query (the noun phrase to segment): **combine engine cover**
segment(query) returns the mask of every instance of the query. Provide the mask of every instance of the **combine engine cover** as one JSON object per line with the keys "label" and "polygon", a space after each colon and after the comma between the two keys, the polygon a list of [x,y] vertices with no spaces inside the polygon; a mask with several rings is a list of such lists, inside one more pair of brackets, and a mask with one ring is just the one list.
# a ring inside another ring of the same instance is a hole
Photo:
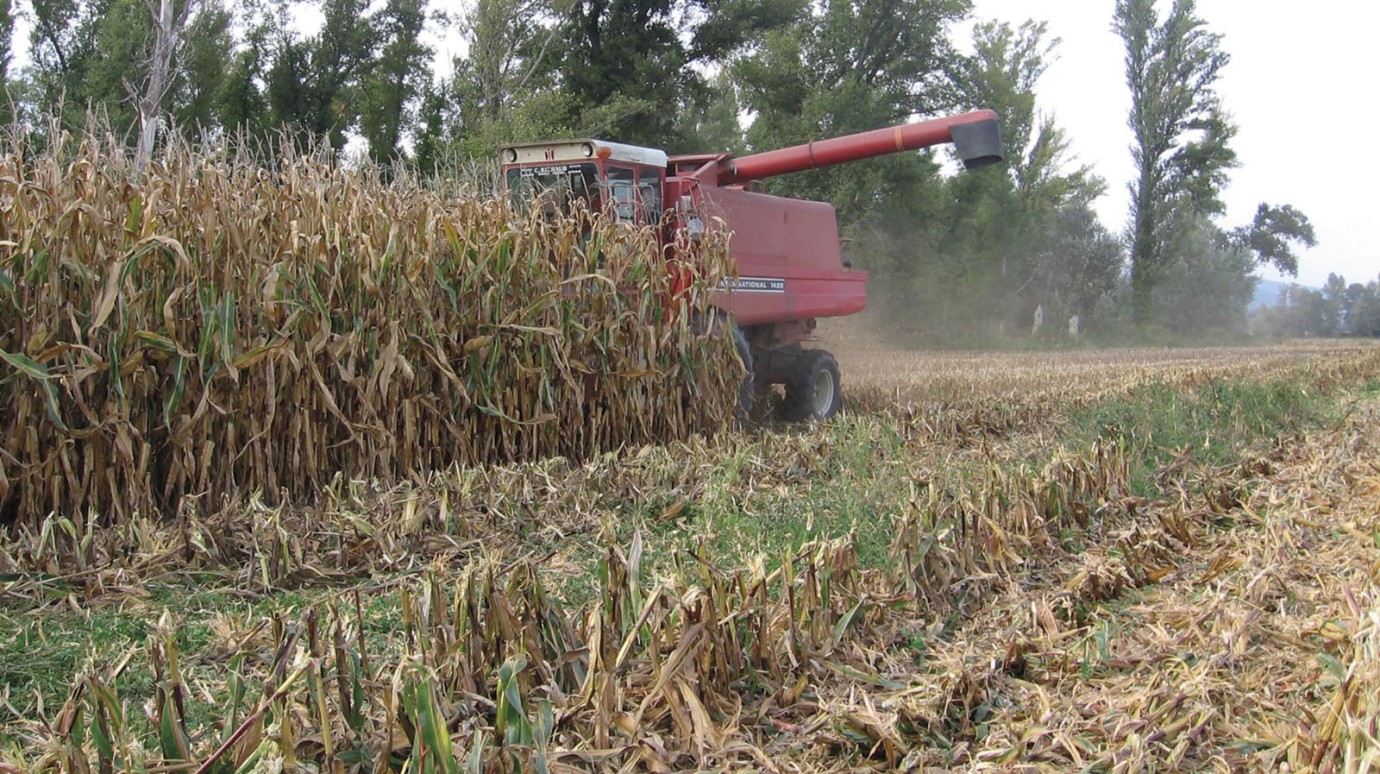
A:
{"label": "combine engine cover", "polygon": [[857,313],[866,307],[866,273],[846,269],[842,262],[835,209],[827,203],[784,198],[737,189],[701,186],[701,210],[711,219],[720,219],[732,233],[730,244],[739,275],[716,296],[714,303],[732,314],[739,325],[795,322]]}

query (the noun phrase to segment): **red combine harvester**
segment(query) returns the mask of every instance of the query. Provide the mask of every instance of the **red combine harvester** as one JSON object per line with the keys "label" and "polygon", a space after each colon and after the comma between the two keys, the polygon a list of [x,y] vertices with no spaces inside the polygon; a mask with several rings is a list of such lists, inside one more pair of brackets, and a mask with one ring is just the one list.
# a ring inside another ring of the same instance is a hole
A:
{"label": "red combine harvester", "polygon": [[840,406],[840,386],[837,362],[829,352],[800,346],[813,335],[818,319],[856,314],[866,307],[866,272],[853,271],[842,261],[835,210],[827,203],[778,197],[746,189],[747,184],[764,178],[952,142],[967,169],[989,165],[1001,161],[1000,125],[993,110],[981,111],[877,130],[740,157],[728,153],[668,156],[664,151],[590,139],[506,146],[500,152],[508,194],[521,202],[545,194],[559,201],[578,197],[622,223],[657,226],[666,250],[673,251],[678,231],[693,237],[710,223],[722,222],[731,233],[730,248],[739,276],[723,283],[713,303],[732,316],[739,350],[756,386],[785,384],[784,418],[792,420],[829,419]]}

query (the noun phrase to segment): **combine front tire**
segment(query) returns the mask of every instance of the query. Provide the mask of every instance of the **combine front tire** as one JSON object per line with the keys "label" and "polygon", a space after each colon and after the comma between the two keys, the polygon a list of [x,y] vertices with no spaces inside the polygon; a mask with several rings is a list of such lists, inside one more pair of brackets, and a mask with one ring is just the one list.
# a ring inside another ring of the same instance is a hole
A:
{"label": "combine front tire", "polygon": [[832,418],[837,412],[841,403],[839,371],[835,357],[825,350],[803,350],[798,364],[786,386],[786,396],[781,408],[783,418],[789,421],[823,421]]}

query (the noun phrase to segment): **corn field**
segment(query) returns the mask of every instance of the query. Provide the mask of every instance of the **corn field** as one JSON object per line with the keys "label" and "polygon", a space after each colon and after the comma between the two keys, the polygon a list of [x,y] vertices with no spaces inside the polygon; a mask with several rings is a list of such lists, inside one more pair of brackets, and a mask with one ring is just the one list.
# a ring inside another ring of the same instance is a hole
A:
{"label": "corn field", "polygon": [[[1373,771],[1380,756],[1380,403],[1380,348],[1353,342],[1229,349],[930,354],[836,340],[848,395],[845,413],[827,425],[729,427],[738,378],[731,346],[694,312],[727,266],[725,244],[711,242],[702,283],[671,308],[652,235],[581,218],[553,223],[472,193],[449,194],[291,154],[266,167],[235,151],[174,148],[141,180],[112,146],[66,137],[43,149],[16,134],[0,159],[0,356],[4,361],[0,501],[0,772],[254,772],[1093,771]],[[1206,453],[1240,434],[1251,441],[1224,463]]]}
{"label": "corn field", "polygon": [[230,148],[172,148],[141,178],[114,141],[60,134],[43,147],[17,129],[0,152],[0,432],[0,522],[34,523],[47,514],[97,514],[106,521],[215,505],[253,491],[270,501],[318,491],[337,475],[397,480],[417,471],[555,455],[586,456],[605,449],[721,429],[732,412],[732,348],[692,324],[693,311],[709,309],[703,294],[726,270],[724,245],[709,244],[700,284],[672,305],[653,233],[612,227],[588,216],[556,223],[516,215],[493,196],[443,196],[405,179],[385,183],[377,170],[352,172],[309,155],[286,154],[269,168]]}

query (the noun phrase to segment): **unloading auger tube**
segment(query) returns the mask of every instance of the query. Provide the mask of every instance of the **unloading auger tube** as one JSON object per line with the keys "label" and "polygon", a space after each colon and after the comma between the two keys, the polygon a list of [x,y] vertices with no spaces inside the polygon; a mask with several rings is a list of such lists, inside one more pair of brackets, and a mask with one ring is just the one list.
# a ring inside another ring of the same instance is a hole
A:
{"label": "unloading auger tube", "polygon": [[739,157],[727,156],[718,161],[714,170],[717,185],[728,186],[785,174],[952,143],[966,169],[975,169],[998,163],[1003,159],[998,117],[993,110],[980,110],[958,115],[863,132]]}

